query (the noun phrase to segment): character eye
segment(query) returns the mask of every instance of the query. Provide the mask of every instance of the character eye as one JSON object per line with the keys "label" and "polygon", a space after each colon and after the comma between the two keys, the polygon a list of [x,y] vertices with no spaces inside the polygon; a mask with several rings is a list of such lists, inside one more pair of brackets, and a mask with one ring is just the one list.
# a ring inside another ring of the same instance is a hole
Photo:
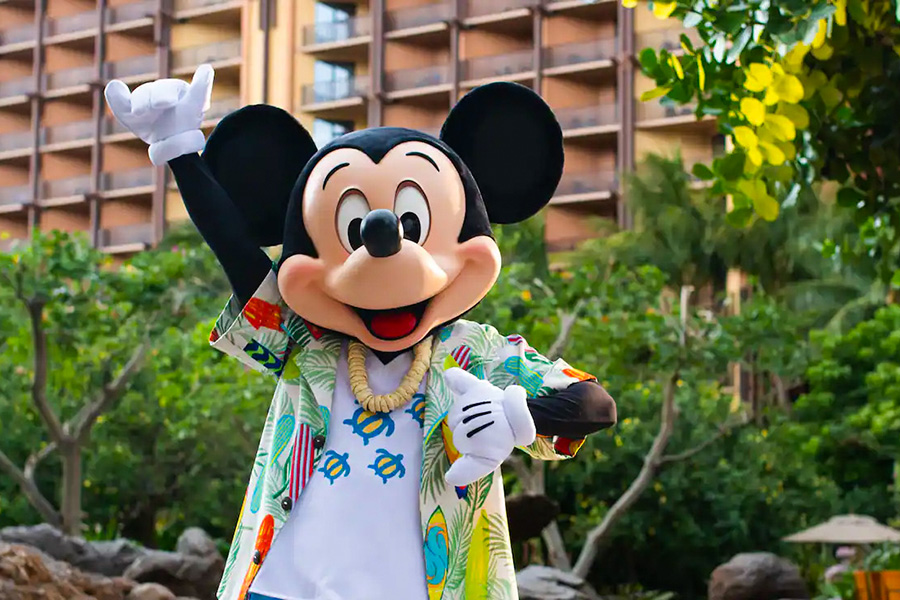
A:
{"label": "character eye", "polygon": [[366,198],[357,190],[350,190],[344,194],[338,205],[336,216],[336,230],[341,243],[346,250],[351,253],[363,245],[360,232],[362,219],[371,211]]}
{"label": "character eye", "polygon": [[394,211],[398,216],[403,229],[404,237],[412,242],[422,245],[427,239],[430,227],[430,208],[428,202],[419,186],[412,182],[402,182],[396,193]]}

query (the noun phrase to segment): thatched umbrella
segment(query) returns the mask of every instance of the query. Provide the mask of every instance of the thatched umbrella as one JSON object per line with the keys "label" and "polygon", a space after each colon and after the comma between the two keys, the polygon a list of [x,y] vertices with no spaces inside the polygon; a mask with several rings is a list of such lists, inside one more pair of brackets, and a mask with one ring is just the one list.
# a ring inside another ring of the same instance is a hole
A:
{"label": "thatched umbrella", "polygon": [[786,537],[784,541],[799,543],[859,544],[870,544],[888,542],[900,542],[900,531],[881,524],[872,517],[861,515],[841,515],[834,517],[823,523]]}

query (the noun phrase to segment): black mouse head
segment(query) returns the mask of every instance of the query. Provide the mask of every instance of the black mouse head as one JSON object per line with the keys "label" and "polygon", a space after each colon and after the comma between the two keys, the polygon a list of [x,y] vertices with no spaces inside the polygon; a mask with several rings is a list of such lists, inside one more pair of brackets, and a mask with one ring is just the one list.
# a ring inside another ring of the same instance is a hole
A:
{"label": "black mouse head", "polygon": [[438,139],[411,129],[383,127],[346,134],[317,149],[308,132],[287,112],[270,106],[249,106],[225,117],[210,137],[203,157],[246,221],[246,234],[260,246],[283,245],[277,281],[286,304],[304,319],[321,327],[350,335],[376,350],[397,351],[414,345],[440,324],[454,320],[477,304],[495,283],[500,267],[499,251],[491,233],[491,224],[516,223],[534,215],[551,199],[563,171],[562,132],[551,110],[535,92],[516,83],[493,83],[472,90],[450,111]]}

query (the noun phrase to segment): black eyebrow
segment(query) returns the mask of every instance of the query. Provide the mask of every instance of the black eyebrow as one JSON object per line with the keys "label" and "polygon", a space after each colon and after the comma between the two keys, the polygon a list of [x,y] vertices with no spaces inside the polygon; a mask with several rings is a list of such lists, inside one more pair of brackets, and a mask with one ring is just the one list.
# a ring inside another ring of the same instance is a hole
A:
{"label": "black eyebrow", "polygon": [[415,151],[411,151],[406,154],[406,156],[416,156],[426,159],[439,173],[440,169],[436,163],[431,157],[424,153]]}
{"label": "black eyebrow", "polygon": [[337,171],[342,168],[349,166],[350,163],[345,163],[338,164],[338,165],[331,169],[325,177],[323,182],[322,189],[324,189],[330,177]]}

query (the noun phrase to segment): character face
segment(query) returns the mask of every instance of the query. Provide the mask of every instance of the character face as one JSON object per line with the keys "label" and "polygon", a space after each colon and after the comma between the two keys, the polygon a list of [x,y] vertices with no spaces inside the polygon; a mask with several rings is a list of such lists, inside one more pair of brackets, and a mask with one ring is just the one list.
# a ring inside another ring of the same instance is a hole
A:
{"label": "character face", "polygon": [[500,267],[500,253],[493,239],[484,235],[458,242],[466,211],[465,191],[458,170],[439,148],[419,140],[398,143],[377,163],[356,148],[338,148],[322,157],[310,172],[302,194],[302,223],[319,257],[296,254],[284,260],[278,274],[279,289],[288,307],[317,326],[349,334],[375,350],[394,351],[406,349],[423,339],[434,327],[458,317],[478,303],[495,283]]}

